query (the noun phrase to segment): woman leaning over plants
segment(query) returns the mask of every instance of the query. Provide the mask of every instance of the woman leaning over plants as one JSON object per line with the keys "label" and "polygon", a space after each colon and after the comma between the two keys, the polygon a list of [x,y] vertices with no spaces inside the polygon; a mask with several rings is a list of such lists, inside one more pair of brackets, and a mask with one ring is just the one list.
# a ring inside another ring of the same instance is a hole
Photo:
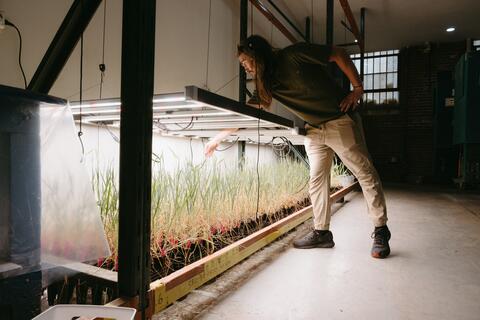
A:
{"label": "woman leaning over plants", "polygon": [[[259,100],[259,106],[268,109],[273,98],[284,104],[287,108],[306,122],[307,134],[305,140],[305,146],[310,162],[310,195],[313,205],[314,229],[304,237],[293,242],[296,248],[330,248],[334,246],[333,235],[329,229],[331,216],[329,200],[330,170],[334,153],[338,155],[342,161],[357,178],[361,186],[367,203],[369,215],[375,227],[373,234],[374,241],[371,251],[372,258],[386,258],[390,253],[389,240],[391,235],[387,225],[387,213],[384,195],[380,180],[369,155],[364,138],[359,115],[355,110],[363,93],[363,87],[356,68],[344,50],[336,47],[304,43],[298,43],[279,50],[274,50],[265,38],[253,34],[238,46],[238,58],[245,71],[254,77]],[[328,62],[335,62],[352,83],[353,91],[348,93],[343,91],[328,73]],[[205,156],[210,156],[223,139],[239,129],[228,129],[221,132],[205,146]]]}

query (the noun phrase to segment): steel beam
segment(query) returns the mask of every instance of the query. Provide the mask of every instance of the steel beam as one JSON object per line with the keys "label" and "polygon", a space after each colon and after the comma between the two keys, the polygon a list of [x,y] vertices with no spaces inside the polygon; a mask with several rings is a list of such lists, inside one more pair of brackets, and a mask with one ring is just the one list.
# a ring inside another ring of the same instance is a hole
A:
{"label": "steel beam", "polygon": [[326,3],[326,44],[329,45],[333,45],[333,31],[334,25],[333,27],[334,15],[334,0],[327,0]]}
{"label": "steel beam", "polygon": [[119,242],[118,247],[119,271],[118,276],[120,296],[132,297],[139,296],[139,310],[145,310],[148,304],[146,300],[150,279],[151,184],[152,124],[152,107],[154,72],[155,24],[156,0],[123,0],[122,40],[121,109],[120,140],[120,174],[119,197]]}
{"label": "steel beam", "polygon": [[[248,0],[241,0],[240,5],[240,43],[244,41],[247,37],[248,21]],[[242,105],[246,103],[246,73],[243,67],[239,64],[239,101]]]}
{"label": "steel beam", "polygon": [[[355,37],[358,41],[359,48],[363,51],[364,49],[364,45],[362,37],[357,26],[357,24],[350,7],[348,0],[339,0],[340,3],[342,7],[346,17],[350,25],[350,28]],[[329,1],[331,0],[326,0]]]}
{"label": "steel beam", "polygon": [[48,49],[43,58],[29,84],[27,89],[38,93],[48,94],[74,49],[81,36],[85,30],[100,4],[102,0],[75,0],[63,21]]}
{"label": "steel beam", "polygon": [[304,34],[300,31],[292,21],[280,10],[272,0],[268,0],[268,2],[282,17],[303,39],[308,42],[309,40],[307,34],[307,32]]}
{"label": "steel beam", "polygon": [[293,43],[297,43],[297,39],[293,35],[272,13],[263,3],[258,0],[250,0],[251,3],[269,20],[272,24],[276,26],[283,35]]}
{"label": "steel beam", "polygon": [[361,52],[359,53],[361,54],[360,61],[360,77],[363,84],[364,78],[364,55],[365,31],[365,10],[367,10],[363,7],[361,8],[360,27],[360,33],[362,46],[360,48]]}
{"label": "steel beam", "polygon": [[310,17],[307,17],[305,20],[305,37],[307,42],[313,42],[313,40],[311,36],[312,35],[311,28],[311,21]]}

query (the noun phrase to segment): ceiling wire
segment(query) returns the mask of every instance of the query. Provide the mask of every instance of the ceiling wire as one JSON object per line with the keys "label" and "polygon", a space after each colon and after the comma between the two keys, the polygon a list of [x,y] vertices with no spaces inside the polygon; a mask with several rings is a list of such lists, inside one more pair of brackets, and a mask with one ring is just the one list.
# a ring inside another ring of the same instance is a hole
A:
{"label": "ceiling wire", "polygon": [[107,4],[107,0],[104,0],[103,24],[103,31],[102,52],[102,61],[100,65],[99,64],[99,69],[101,73],[100,76],[100,81],[99,98],[102,99],[102,95],[104,80],[106,67],[105,62],[105,53],[106,33],[106,16]]}
{"label": "ceiling wire", "polygon": [[[82,138],[83,134],[82,127],[82,113],[83,91],[83,65],[84,43],[84,38],[83,31],[80,38],[80,76],[79,83],[80,81],[79,90],[79,96],[80,104],[79,112],[80,110],[79,117],[80,115],[79,124],[79,130],[77,134],[81,145],[82,152],[82,156],[80,161],[81,163],[84,161],[85,151],[84,144]],[[80,4],[83,11],[83,0],[81,0]]]}
{"label": "ceiling wire", "polygon": [[207,43],[206,65],[205,85],[205,88],[210,91],[208,87],[209,67],[209,61],[210,43],[211,23],[212,4],[212,0],[209,0],[209,9],[208,24]]}

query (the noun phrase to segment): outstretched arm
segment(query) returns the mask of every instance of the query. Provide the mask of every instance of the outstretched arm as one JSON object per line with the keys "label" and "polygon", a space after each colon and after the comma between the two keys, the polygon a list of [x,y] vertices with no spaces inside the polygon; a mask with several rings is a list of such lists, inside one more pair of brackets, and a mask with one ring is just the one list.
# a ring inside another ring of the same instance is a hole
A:
{"label": "outstretched arm", "polygon": [[353,87],[353,91],[348,95],[344,99],[340,104],[340,108],[342,112],[346,112],[351,109],[355,109],[357,107],[358,103],[364,92],[362,83],[360,77],[356,68],[352,61],[344,49],[336,47],[332,47],[331,56],[330,54],[329,61],[335,62],[347,77],[351,83]]}
{"label": "outstretched arm", "polygon": [[239,130],[238,128],[230,128],[232,129],[227,129],[223,130],[218,134],[210,141],[206,144],[204,152],[206,157],[210,157],[214,152],[222,140],[224,139],[231,134]]}

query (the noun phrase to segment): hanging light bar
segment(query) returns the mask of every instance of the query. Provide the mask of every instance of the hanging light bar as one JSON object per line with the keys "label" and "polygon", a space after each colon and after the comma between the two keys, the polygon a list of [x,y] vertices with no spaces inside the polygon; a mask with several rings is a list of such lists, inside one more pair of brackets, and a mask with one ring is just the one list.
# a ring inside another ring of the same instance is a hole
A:
{"label": "hanging light bar", "polygon": [[[249,130],[261,131],[271,136],[274,130],[279,130],[287,136],[298,135],[299,129],[292,131],[294,127],[293,121],[219,95],[194,86],[187,86],[184,92],[179,92],[168,94],[158,94],[153,97],[153,111],[154,131],[160,130],[162,134],[179,131],[185,136],[210,137],[212,132],[228,128],[240,128],[240,131]],[[85,123],[106,123],[110,126],[118,126],[120,121],[121,109],[120,99],[108,99],[106,100],[91,100],[80,103],[76,102],[69,103],[76,121],[80,120],[80,116]],[[244,138],[245,135],[238,134]],[[192,134],[193,130],[197,134]]]}

